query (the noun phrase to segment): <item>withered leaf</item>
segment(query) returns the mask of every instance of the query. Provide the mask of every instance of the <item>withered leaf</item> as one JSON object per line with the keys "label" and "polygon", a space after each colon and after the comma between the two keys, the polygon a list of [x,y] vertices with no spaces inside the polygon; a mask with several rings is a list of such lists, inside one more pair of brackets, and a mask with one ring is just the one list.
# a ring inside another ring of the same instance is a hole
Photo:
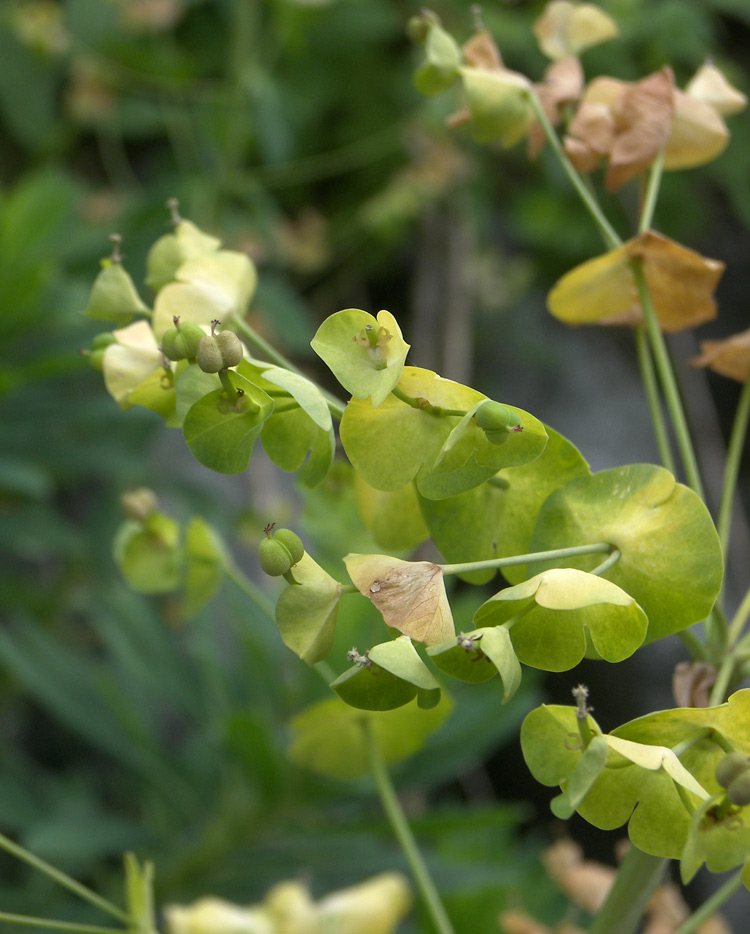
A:
{"label": "withered leaf", "polygon": [[490,71],[502,70],[504,67],[500,53],[494,40],[488,31],[482,30],[471,37],[462,48],[463,60],[468,66]]}
{"label": "withered leaf", "polygon": [[736,334],[724,340],[710,341],[702,341],[700,345],[701,355],[692,359],[691,365],[697,367],[707,367],[722,375],[736,380],[743,383],[750,379],[750,330]]}
{"label": "withered leaf", "polygon": [[710,105],[715,111],[723,116],[731,116],[744,110],[747,105],[747,96],[741,92],[729,83],[720,70],[711,63],[707,61],[696,73],[685,88],[685,93],[693,99],[702,101]]}
{"label": "withered leaf", "polygon": [[717,670],[714,666],[706,662],[690,662],[684,661],[677,664],[673,673],[672,684],[673,696],[678,707],[709,707],[710,690],[716,680]]}
{"label": "withered leaf", "polygon": [[[535,91],[545,113],[551,124],[555,126],[561,121],[563,105],[575,103],[580,97],[583,90],[583,70],[579,59],[570,56],[551,63],[546,69],[542,83],[535,85]],[[541,125],[538,121],[534,121],[528,130],[529,150],[530,159],[536,158],[543,147],[545,138]]]}
{"label": "withered leaf", "polygon": [[382,614],[386,624],[416,640],[431,646],[455,637],[455,629],[450,608],[445,591],[442,568],[430,562],[408,562],[385,555],[367,555],[349,554],[344,559],[349,576],[359,591],[370,600]]}
{"label": "withered leaf", "polygon": [[729,140],[729,132],[720,114],[710,104],[675,89],[674,96],[675,110],[673,124],[665,149],[664,168],[668,170],[684,169],[704,164],[715,158],[724,150]]}
{"label": "withered leaf", "polygon": [[596,5],[588,3],[574,3],[569,0],[554,0],[547,5],[543,14],[534,24],[533,31],[542,52],[552,59],[559,59],[571,55],[576,55],[587,48],[617,36],[617,27],[614,21]]}

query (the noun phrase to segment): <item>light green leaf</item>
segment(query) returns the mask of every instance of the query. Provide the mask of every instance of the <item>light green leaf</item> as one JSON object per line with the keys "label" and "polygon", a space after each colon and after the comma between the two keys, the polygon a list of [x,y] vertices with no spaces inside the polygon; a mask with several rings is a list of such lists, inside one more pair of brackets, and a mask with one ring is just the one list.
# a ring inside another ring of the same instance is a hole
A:
{"label": "light green leaf", "polygon": [[[621,550],[621,558],[604,575],[632,596],[649,618],[647,642],[669,635],[703,619],[710,612],[721,586],[723,565],[718,536],[705,506],[696,494],[681,484],[665,469],[650,465],[632,465],[574,479],[551,495],[542,507],[530,545],[531,551],[606,542]],[[599,555],[552,562],[538,562],[529,570],[534,574],[554,564],[590,570],[601,560]]]}
{"label": "light green leaf", "polygon": [[293,569],[293,577],[297,583],[289,585],[280,595],[276,608],[276,621],[285,645],[298,655],[302,660],[311,665],[326,658],[330,652],[333,642],[341,584],[325,572],[306,552]]}
{"label": "light green leaf", "polygon": [[183,615],[187,618],[191,617],[213,598],[222,583],[229,562],[229,558],[224,544],[218,533],[201,518],[196,516],[191,519],[185,531],[185,577],[182,609]]}
{"label": "light green leaf", "polygon": [[550,805],[553,813],[560,819],[566,820],[570,818],[582,801],[606,764],[608,748],[607,739],[600,735],[595,735],[583,753],[569,779],[565,789],[562,793],[552,800]]}
{"label": "light green leaf", "polygon": [[189,220],[184,220],[176,225],[174,232],[163,236],[156,241],[149,252],[147,259],[147,271],[146,284],[156,292],[170,282],[174,281],[178,270],[186,260],[217,251],[221,245],[220,240],[203,232]]}
{"label": "light green leaf", "polygon": [[204,373],[196,363],[178,365],[175,379],[176,401],[176,414],[180,424],[184,424],[184,420],[191,407],[205,396],[214,391],[221,388],[221,384],[218,374]]}
{"label": "light green leaf", "polygon": [[386,763],[391,764],[401,761],[419,751],[430,734],[438,728],[451,711],[453,704],[444,692],[440,704],[429,710],[420,709],[415,702],[391,711],[376,712],[357,710],[336,697],[313,705],[295,717],[291,723],[292,738],[288,755],[293,764],[327,777],[342,779],[354,779],[369,773],[370,765],[364,728],[365,722],[370,726]]}
{"label": "light green leaf", "polygon": [[378,545],[386,550],[405,551],[412,549],[429,537],[429,531],[422,517],[415,487],[412,483],[397,491],[388,493],[377,490],[355,473],[354,478],[354,487],[358,510],[365,525],[372,534]]}
{"label": "light green leaf", "polygon": [[[448,563],[471,562],[528,553],[535,521],[542,505],[550,493],[574,477],[589,473],[588,466],[576,448],[558,433],[546,428],[549,440],[542,454],[530,463],[501,470],[497,477],[459,495],[440,500],[429,500],[420,496],[419,504],[433,541]],[[495,570],[462,573],[462,578],[475,584],[487,583],[496,574]],[[524,567],[503,568],[503,576],[513,584],[525,579]]]}
{"label": "light green leaf", "polygon": [[460,633],[456,638],[428,648],[427,653],[439,669],[460,680],[472,683],[477,683],[489,680],[499,672],[504,688],[503,703],[507,702],[515,693],[521,682],[521,668],[511,642],[508,630],[504,626],[480,628],[467,633]]}
{"label": "light green leaf", "polygon": [[129,587],[141,593],[152,594],[171,592],[179,587],[182,579],[182,562],[179,544],[180,530],[178,522],[163,514],[154,511],[144,523],[128,519],[118,529],[113,544],[113,557]]}
{"label": "light green leaf", "polygon": [[430,22],[424,49],[425,59],[414,75],[414,84],[419,93],[429,96],[440,94],[450,88],[457,80],[462,59],[461,50],[453,38],[437,22]]}
{"label": "light green leaf", "polygon": [[331,316],[322,323],[311,343],[314,350],[327,364],[342,386],[357,399],[370,399],[374,407],[379,406],[399,382],[410,345],[404,341],[398,323],[389,311],[379,311],[377,318],[359,309],[346,309]]}
{"label": "light green leaf", "polygon": [[234,387],[244,392],[234,400],[228,399],[223,389],[216,390],[201,398],[189,410],[184,420],[183,431],[187,443],[197,460],[205,466],[220,473],[229,474],[241,473],[247,468],[255,441],[259,437],[265,420],[273,410],[272,400],[260,389],[236,373],[231,376]]}
{"label": "light green leaf", "polygon": [[500,591],[478,609],[473,620],[479,625],[500,625],[513,620],[510,636],[519,659],[524,664],[550,671],[568,670],[578,664],[592,647],[597,656],[614,663],[628,657],[642,644],[649,624],[645,614],[630,595],[609,581],[577,570],[560,568],[547,571],[515,586]]}

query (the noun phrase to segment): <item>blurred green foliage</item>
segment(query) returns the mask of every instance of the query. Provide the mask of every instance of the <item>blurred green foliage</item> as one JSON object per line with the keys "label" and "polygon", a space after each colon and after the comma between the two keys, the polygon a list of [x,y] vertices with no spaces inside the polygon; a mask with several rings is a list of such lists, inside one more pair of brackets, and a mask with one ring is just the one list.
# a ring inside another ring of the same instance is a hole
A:
{"label": "blurred green foliage", "polygon": [[[285,650],[268,620],[231,589],[186,625],[167,598],[148,600],[126,592],[110,560],[119,493],[138,484],[152,485],[181,519],[198,512],[225,532],[243,563],[266,520],[259,483],[223,484],[196,471],[177,442],[155,438],[158,420],[140,409],[121,416],[78,351],[97,331],[80,313],[113,229],[123,234],[127,267],[142,282],[147,248],[167,227],[166,199],[178,196],[182,213],[256,259],[262,280],[252,313],[256,327],[303,363],[309,362],[309,340],[323,316],[344,307],[391,308],[404,323],[419,365],[439,366],[449,340],[438,307],[425,318],[418,297],[441,279],[446,239],[475,230],[468,260],[476,271],[475,315],[500,317],[513,333],[513,309],[601,247],[559,171],[544,158],[530,167],[521,146],[499,157],[444,128],[445,102],[422,103],[412,86],[413,55],[403,28],[416,6],[394,0],[7,0],[0,9],[0,507],[0,708],[3,754],[0,769],[0,828],[43,856],[112,894],[120,883],[120,853],[128,847],[156,860],[158,898],[185,901],[209,892],[249,903],[280,878],[309,873],[319,893],[401,864],[367,784],[343,787],[293,771],[283,757],[288,716],[322,694],[319,682]],[[529,688],[499,714],[495,685],[456,696],[456,712],[426,750],[398,770],[400,786],[445,805],[415,822],[459,930],[490,930],[499,910],[530,892],[553,913],[559,905],[543,887],[533,839],[521,845],[516,830],[529,814],[512,804],[481,802],[458,808],[460,780],[517,733],[521,715],[535,701]],[[602,4],[620,23],[622,39],[584,55],[586,69],[631,79],[670,61],[681,85],[710,53],[736,85],[747,90],[750,13],[743,0],[611,0]],[[667,178],[658,218],[661,229],[699,247],[750,225],[750,178],[745,165],[750,123],[733,123],[734,143],[708,170]],[[302,529],[332,563],[365,535],[346,485],[336,472],[306,501]],[[489,4],[483,14],[509,65],[539,79],[545,64],[529,30],[543,3]],[[38,875],[2,860],[0,903],[7,910],[92,919]],[[439,5],[447,26],[469,36],[469,6],[456,0]],[[271,487],[277,511],[297,509],[288,487]],[[607,204],[625,225],[634,208],[627,195]],[[345,641],[374,623],[351,618]]]}

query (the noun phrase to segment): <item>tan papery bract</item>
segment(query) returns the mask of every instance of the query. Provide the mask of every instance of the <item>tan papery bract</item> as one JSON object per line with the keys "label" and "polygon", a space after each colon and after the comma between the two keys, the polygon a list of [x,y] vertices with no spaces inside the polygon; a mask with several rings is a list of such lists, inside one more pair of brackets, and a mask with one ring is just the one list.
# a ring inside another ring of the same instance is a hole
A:
{"label": "tan papery bract", "polygon": [[730,116],[741,112],[747,105],[747,96],[730,84],[719,69],[711,63],[707,61],[696,73],[685,88],[685,93],[690,97],[708,104],[719,114],[723,116]]}
{"label": "tan papery bract", "polygon": [[707,367],[722,375],[744,384],[750,377],[750,330],[736,334],[724,340],[710,341],[704,341],[700,343],[701,355],[692,359],[690,364],[695,367]]}

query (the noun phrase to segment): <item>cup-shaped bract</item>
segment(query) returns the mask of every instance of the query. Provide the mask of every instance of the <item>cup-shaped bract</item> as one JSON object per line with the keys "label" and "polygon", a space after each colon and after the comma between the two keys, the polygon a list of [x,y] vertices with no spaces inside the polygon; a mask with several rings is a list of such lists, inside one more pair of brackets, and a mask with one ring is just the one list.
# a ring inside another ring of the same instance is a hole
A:
{"label": "cup-shaped bract", "polygon": [[206,254],[215,253],[220,249],[221,240],[205,233],[189,220],[181,220],[175,227],[173,232],[163,236],[156,241],[149,252],[147,259],[147,271],[146,284],[156,292],[176,279],[177,271],[184,262]]}
{"label": "cup-shaped bract", "polygon": [[461,63],[461,50],[450,34],[446,32],[432,14],[428,14],[423,20],[426,31],[424,42],[424,61],[417,70],[414,77],[415,88],[421,93],[427,96],[437,95],[447,90],[458,80]]}
{"label": "cup-shaped bract", "polygon": [[646,615],[633,598],[616,585],[597,576],[571,568],[546,571],[528,580],[499,592],[478,609],[474,618],[478,626],[502,625],[511,621],[510,634],[516,654],[522,663],[549,671],[568,670],[578,664],[587,652],[611,662],[621,661],[634,653],[644,640],[648,625]]}
{"label": "cup-shaped bract", "polygon": [[375,317],[359,309],[346,309],[333,314],[322,323],[311,343],[313,349],[329,367],[341,385],[356,399],[370,399],[373,406],[379,406],[399,382],[410,346],[403,339],[398,323],[390,312],[383,310]]}
{"label": "cup-shaped bract", "polygon": [[121,327],[130,323],[136,315],[151,315],[150,310],[141,299],[130,276],[119,261],[106,259],[102,261],[102,268],[94,283],[85,315],[91,319],[113,321]]}
{"label": "cup-shaped bract", "polygon": [[531,85],[525,76],[507,69],[492,71],[464,66],[461,70],[461,78],[471,119],[470,128],[475,141],[482,143],[498,141],[506,148],[512,147],[524,137],[536,118],[530,101]]}
{"label": "cup-shaped bract", "polygon": [[502,703],[507,702],[513,695],[521,683],[521,668],[513,647],[508,630],[503,626],[479,628],[466,633],[460,633],[455,638],[428,648],[428,655],[439,669],[452,676],[469,683],[479,683],[489,680],[499,673],[503,682],[504,694]]}
{"label": "cup-shaped bract", "polygon": [[276,621],[285,645],[310,666],[326,658],[332,647],[341,588],[341,584],[325,572],[306,552],[295,566],[293,572],[295,583],[289,584],[279,597],[276,608]]}
{"label": "cup-shaped bract", "polygon": [[616,23],[599,7],[591,3],[574,3],[569,0],[553,0],[545,8],[543,15],[535,22],[533,30],[541,50],[545,55],[554,60],[562,59],[568,56],[576,56],[585,49],[615,37],[618,32]]}

